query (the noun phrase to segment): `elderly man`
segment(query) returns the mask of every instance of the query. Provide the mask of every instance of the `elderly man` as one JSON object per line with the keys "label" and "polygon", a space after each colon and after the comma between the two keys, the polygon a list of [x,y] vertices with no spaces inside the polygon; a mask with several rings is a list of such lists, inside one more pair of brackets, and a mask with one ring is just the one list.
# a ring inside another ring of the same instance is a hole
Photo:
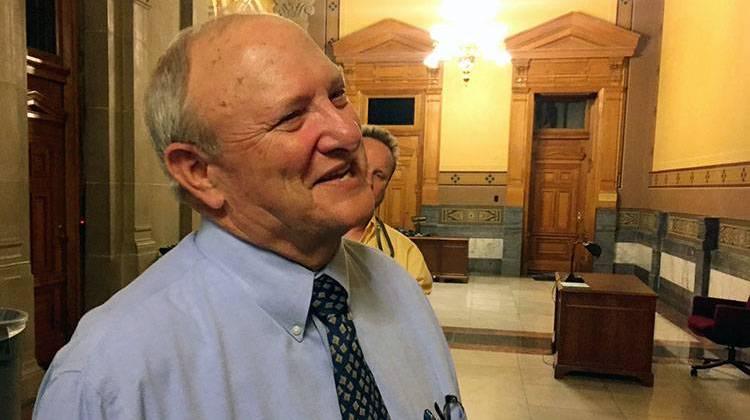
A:
{"label": "elderly man", "polygon": [[[356,227],[347,232],[345,237],[351,240],[358,241],[371,247],[379,249],[396,260],[415,279],[426,295],[432,291],[432,276],[418,247],[408,237],[381,221],[375,214],[367,223]],[[374,196],[376,209],[380,206],[385,196],[386,189],[396,168],[398,156],[398,141],[387,129],[367,125],[362,127],[363,143],[368,164],[366,177]]]}
{"label": "elderly man", "polygon": [[425,409],[458,392],[453,364],[441,330],[422,292],[391,259],[363,245],[341,240],[343,233],[371,218],[373,199],[365,179],[365,161],[357,116],[347,100],[341,74],[299,27],[282,18],[266,16],[227,16],[197,28],[183,31],[160,60],[147,94],[147,121],[156,149],[184,199],[204,216],[204,224],[109,301],[84,316],[70,343],[56,355],[40,389],[34,414],[37,419],[387,419],[420,419]]}

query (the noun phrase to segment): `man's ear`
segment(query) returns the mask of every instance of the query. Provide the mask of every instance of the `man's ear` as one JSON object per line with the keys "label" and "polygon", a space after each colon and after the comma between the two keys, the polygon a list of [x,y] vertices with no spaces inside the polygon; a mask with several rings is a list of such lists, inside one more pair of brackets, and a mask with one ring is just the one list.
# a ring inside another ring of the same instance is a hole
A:
{"label": "man's ear", "polygon": [[170,144],[164,151],[164,160],[167,170],[178,184],[196,199],[211,209],[218,210],[223,207],[225,200],[223,193],[216,186],[212,179],[210,179],[208,170],[209,162],[208,156],[192,144],[175,142]]}

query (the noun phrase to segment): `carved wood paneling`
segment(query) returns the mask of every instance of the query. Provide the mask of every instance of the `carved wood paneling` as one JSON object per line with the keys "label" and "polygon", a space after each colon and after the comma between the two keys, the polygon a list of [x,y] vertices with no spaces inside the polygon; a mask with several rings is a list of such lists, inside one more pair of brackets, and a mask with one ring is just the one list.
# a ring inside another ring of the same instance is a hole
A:
{"label": "carved wood paneling", "polygon": [[433,42],[428,32],[420,28],[406,24],[395,19],[386,19],[348,35],[333,44],[335,59],[346,67],[351,67],[355,64],[368,63],[397,63],[402,65],[409,63],[422,63],[423,59],[433,50]]}
{"label": "carved wood paneling", "polygon": [[58,107],[53,100],[42,93],[35,90],[27,91],[27,118],[42,119],[58,123],[64,122],[65,118],[65,114],[64,110]]}
{"label": "carved wood paneling", "polygon": [[[418,139],[416,155],[415,190],[405,192],[416,196],[416,210],[409,216],[414,216],[422,204],[437,204],[438,198],[440,120],[442,95],[442,69],[430,70],[421,63],[432,50],[432,40],[426,31],[393,19],[386,19],[340,39],[332,44],[335,61],[342,64],[347,85],[347,95],[366,123],[368,99],[374,97],[413,97],[415,101],[415,124],[408,126],[392,126],[386,127],[398,138],[414,137]],[[410,221],[404,228],[412,225]]]}
{"label": "carved wood paneling", "polygon": [[419,193],[418,172],[419,140],[418,136],[399,136],[399,155],[397,165],[388,187],[385,197],[378,210],[378,214],[380,218],[393,226],[408,228],[414,228],[410,218],[419,213],[418,202]]}
{"label": "carved wood paneling", "polygon": [[433,77],[428,80],[425,113],[423,130],[424,138],[422,153],[422,170],[421,174],[422,178],[422,204],[433,205],[439,203],[438,196],[438,185],[440,153],[440,133],[441,119],[442,91],[442,73],[436,74],[433,71]]}
{"label": "carved wood paneling", "polygon": [[[65,342],[81,315],[80,306],[80,184],[81,178],[79,133],[78,50],[78,2],[70,0],[57,0],[55,9],[58,26],[57,54],[53,55],[29,48],[26,55],[29,171],[29,200],[31,269],[34,277],[35,315],[34,345],[38,361],[43,365],[47,364],[55,353]],[[143,3],[129,3],[129,7],[137,6]]]}
{"label": "carved wood paneling", "polygon": [[[505,205],[524,208],[524,231],[529,232],[529,204],[532,175],[531,161],[534,108],[534,94],[597,95],[590,110],[588,125],[591,146],[587,150],[588,170],[582,177],[586,185],[580,193],[585,195],[584,230],[593,233],[597,208],[610,208],[616,206],[622,135],[623,108],[627,58],[633,55],[640,35],[610,23],[578,12],[572,12],[506,39],[505,44],[513,59],[513,64],[508,173],[508,183]],[[570,149],[560,148],[561,153],[570,154]],[[535,249],[534,245],[526,250]]]}
{"label": "carved wood paneling", "polygon": [[605,57],[628,57],[633,55],[640,35],[634,32],[621,28],[607,21],[578,12],[571,12],[543,24],[512,36],[505,40],[506,47],[511,53],[514,59],[559,59]]}

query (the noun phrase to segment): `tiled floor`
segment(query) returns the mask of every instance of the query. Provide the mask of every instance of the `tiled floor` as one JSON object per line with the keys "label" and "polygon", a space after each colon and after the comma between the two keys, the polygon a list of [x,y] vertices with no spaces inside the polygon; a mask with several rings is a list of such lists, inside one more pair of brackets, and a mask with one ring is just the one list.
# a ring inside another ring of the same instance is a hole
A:
{"label": "tiled floor", "polygon": [[729,366],[700,372],[698,378],[691,377],[687,358],[708,349],[718,349],[698,339],[679,326],[682,321],[665,307],[660,307],[655,326],[654,387],[648,388],[628,379],[600,376],[571,374],[560,380],[553,379],[553,356],[549,354],[549,343],[553,322],[552,282],[542,282],[524,278],[492,277],[471,277],[469,284],[436,283],[429,298],[449,338],[461,388],[463,403],[471,420],[514,419],[742,419],[750,418],[750,377]]}

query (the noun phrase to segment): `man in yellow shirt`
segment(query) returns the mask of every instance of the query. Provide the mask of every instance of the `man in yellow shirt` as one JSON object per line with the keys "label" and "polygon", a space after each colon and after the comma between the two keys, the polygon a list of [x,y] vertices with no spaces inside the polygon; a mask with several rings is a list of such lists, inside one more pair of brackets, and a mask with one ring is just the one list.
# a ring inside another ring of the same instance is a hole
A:
{"label": "man in yellow shirt", "polygon": [[[381,221],[377,216],[373,216],[366,225],[353,228],[344,236],[348,239],[358,241],[373,248],[379,249],[393,258],[415,278],[425,294],[429,294],[432,289],[432,276],[418,247],[407,237],[395,229]],[[396,167],[398,155],[398,144],[396,138],[385,129],[379,127],[364,125],[362,129],[363,142],[368,164],[366,176],[375,198],[375,208],[377,209],[384,199],[386,189]]]}

